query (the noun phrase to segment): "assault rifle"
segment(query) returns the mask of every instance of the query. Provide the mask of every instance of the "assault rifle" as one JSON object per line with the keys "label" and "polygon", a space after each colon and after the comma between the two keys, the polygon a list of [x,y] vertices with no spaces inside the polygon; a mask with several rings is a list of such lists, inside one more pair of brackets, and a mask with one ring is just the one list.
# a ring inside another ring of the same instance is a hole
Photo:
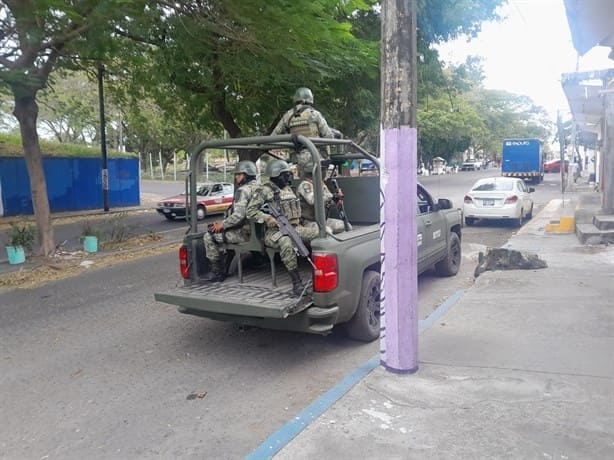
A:
{"label": "assault rifle", "polygon": [[316,268],[313,262],[309,256],[309,251],[303,242],[300,236],[296,231],[293,225],[291,224],[286,216],[281,214],[276,208],[269,203],[265,203],[261,208],[261,211],[272,216],[277,222],[281,233],[289,237],[293,244],[295,251],[300,255],[306,258],[313,267]]}
{"label": "assault rifle", "polygon": [[339,197],[340,186],[339,187],[336,179],[332,178],[329,181],[333,189],[331,191],[333,194],[334,200],[337,205],[339,217],[342,219],[344,226],[345,231],[350,231],[351,227],[345,211],[343,203],[343,199]]}

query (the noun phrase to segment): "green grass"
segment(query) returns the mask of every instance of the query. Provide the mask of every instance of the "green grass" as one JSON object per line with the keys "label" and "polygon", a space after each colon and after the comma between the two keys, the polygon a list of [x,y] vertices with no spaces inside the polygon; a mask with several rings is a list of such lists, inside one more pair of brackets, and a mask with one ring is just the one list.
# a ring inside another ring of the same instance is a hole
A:
{"label": "green grass", "polygon": [[[83,145],[62,143],[39,140],[43,157],[101,157],[100,146],[90,147]],[[24,155],[23,149],[20,136],[11,134],[0,134],[0,157],[19,157]],[[138,158],[137,153],[123,153],[109,148],[106,155],[110,158]]]}

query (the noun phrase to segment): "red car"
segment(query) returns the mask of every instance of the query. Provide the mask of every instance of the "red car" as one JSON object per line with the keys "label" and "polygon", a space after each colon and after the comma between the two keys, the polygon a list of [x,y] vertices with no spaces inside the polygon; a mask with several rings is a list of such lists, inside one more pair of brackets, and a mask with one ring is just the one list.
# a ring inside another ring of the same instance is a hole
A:
{"label": "red car", "polygon": [[[559,159],[555,159],[544,163],[544,172],[547,173],[553,173],[560,172],[560,164],[561,160]],[[569,161],[565,159],[565,171],[567,174],[569,166]]]}
{"label": "red car", "polygon": [[[200,220],[204,219],[206,215],[219,213],[223,213],[233,204],[234,189],[233,184],[222,182],[199,184],[197,190],[197,219]],[[186,197],[189,204],[189,197],[182,193],[182,194],[166,198],[159,202],[156,211],[169,220],[173,220],[176,218],[185,218],[186,214]]]}

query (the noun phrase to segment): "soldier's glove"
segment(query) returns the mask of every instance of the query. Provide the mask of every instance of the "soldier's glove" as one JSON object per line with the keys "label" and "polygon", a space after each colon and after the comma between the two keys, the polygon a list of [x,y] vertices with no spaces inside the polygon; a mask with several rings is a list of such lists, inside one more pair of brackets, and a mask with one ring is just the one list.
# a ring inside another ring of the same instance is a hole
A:
{"label": "soldier's glove", "polygon": [[273,217],[269,215],[266,215],[264,219],[265,225],[269,228],[273,228],[278,227],[278,225],[277,220]]}

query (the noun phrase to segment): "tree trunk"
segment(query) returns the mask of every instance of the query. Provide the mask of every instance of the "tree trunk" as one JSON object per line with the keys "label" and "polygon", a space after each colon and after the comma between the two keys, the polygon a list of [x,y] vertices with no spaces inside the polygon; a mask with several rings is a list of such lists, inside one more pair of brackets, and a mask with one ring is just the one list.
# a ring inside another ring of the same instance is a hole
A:
{"label": "tree trunk", "polygon": [[29,175],[33,207],[38,231],[38,237],[40,245],[39,253],[47,257],[53,253],[55,246],[47,190],[46,181],[42,164],[42,157],[36,125],[37,124],[38,108],[35,98],[35,93],[25,95],[15,95],[15,108],[13,113],[19,122],[26,163]]}

